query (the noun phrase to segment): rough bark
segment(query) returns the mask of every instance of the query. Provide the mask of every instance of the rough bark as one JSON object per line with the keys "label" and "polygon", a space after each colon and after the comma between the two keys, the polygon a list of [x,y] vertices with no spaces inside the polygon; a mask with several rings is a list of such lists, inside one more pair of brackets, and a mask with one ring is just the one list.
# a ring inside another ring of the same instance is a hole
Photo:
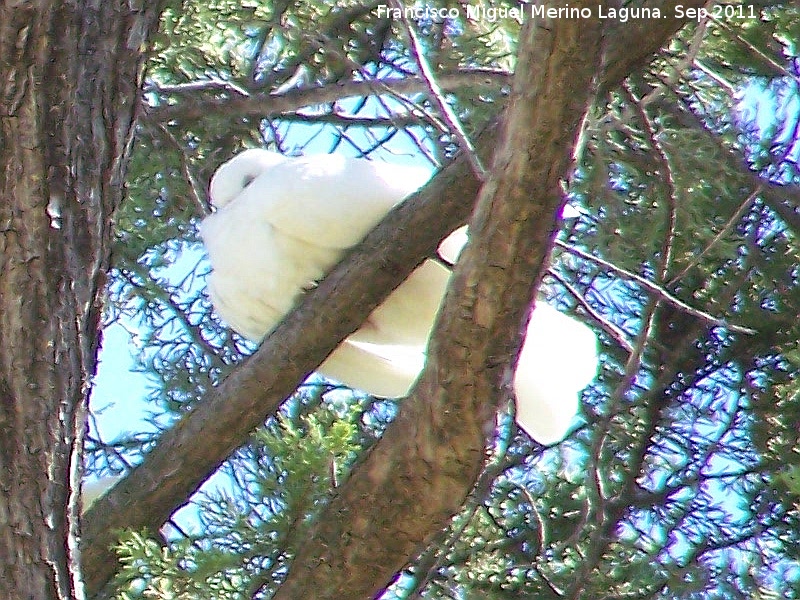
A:
{"label": "rough bark", "polygon": [[90,375],[94,373],[100,311],[99,299],[109,258],[111,215],[122,194],[123,164],[137,102],[143,42],[157,20],[157,6],[137,10],[126,2],[37,2],[0,4],[0,401],[0,564],[0,598],[64,599],[82,596],[77,567],[77,522],[74,501],[70,503],[70,482],[76,482],[85,418],[85,401]]}
{"label": "rough bark", "polygon": [[[425,189],[393,213],[320,284],[262,345],[259,351],[217,388],[213,390],[171,430],[165,433],[144,462],[90,509],[85,520],[83,557],[88,589],[96,592],[117,568],[108,548],[116,541],[114,531],[124,527],[157,529],[254,428],[260,425],[308,373],[313,370],[342,339],[359,327],[364,318],[433,250],[444,235],[467,220],[480,185],[462,159],[439,173]],[[668,17],[633,29],[641,38],[631,38],[619,23],[612,24],[614,44],[610,44],[598,75],[600,89],[613,87],[630,71],[641,66],[684,22]],[[496,144],[496,129],[478,139],[478,147],[491,150]],[[388,448],[402,437],[400,428],[414,426],[397,423],[391,427],[399,432],[381,443]],[[380,533],[384,544],[396,534],[384,517],[387,528]],[[409,557],[393,545],[392,565]],[[469,455],[478,461],[468,470],[474,474],[479,467],[482,453]],[[371,558],[354,568],[370,571]],[[703,0],[690,0],[684,6],[701,6]],[[473,431],[457,441],[478,439]],[[415,543],[435,533],[437,525]],[[669,2],[657,1],[653,5],[670,7]]]}

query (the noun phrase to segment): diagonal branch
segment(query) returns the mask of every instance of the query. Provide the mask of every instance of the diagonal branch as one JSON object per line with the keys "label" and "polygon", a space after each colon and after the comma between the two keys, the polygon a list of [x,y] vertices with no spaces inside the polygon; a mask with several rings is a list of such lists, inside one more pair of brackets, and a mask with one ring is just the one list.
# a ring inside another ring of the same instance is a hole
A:
{"label": "diagonal branch", "polygon": [[541,281],[552,245],[563,200],[561,182],[567,172],[575,138],[592,98],[592,81],[599,69],[602,20],[545,19],[528,21],[521,36],[517,70],[504,130],[491,174],[482,189],[470,223],[471,237],[460,258],[432,337],[426,367],[411,395],[403,401],[398,417],[326,509],[296,559],[274,600],[314,597],[320,600],[375,597],[407,560],[458,511],[476,481],[485,457],[485,445],[500,401],[507,396],[531,301],[531,283]]}
{"label": "diagonal branch", "polygon": [[687,303],[673,295],[663,286],[631,271],[627,270],[601,258],[556,239],[555,244],[569,253],[596,264],[612,272],[637,283],[659,300],[667,303],[693,316],[704,320],[713,325],[725,328],[732,332],[741,333],[751,335],[756,333],[754,329],[732,323],[723,318],[714,316]]}
{"label": "diagonal branch", "polygon": [[[433,254],[442,237],[466,221],[478,191],[478,183],[464,158],[457,160],[440,173],[420,192],[402,204],[335,268],[271,334],[258,350],[171,429],[163,434],[158,444],[135,469],[108,494],[92,505],[85,517],[83,560],[87,587],[95,592],[116,567],[108,556],[108,549],[115,541],[114,530],[124,527],[157,529],[247,437],[343,339],[358,328],[369,313],[427,256]],[[480,138],[481,147],[492,147],[496,134],[493,128]]]}
{"label": "diagonal branch", "polygon": [[423,49],[414,26],[403,12],[404,6],[402,0],[394,0],[394,4],[398,7],[401,13],[401,18],[408,37],[410,53],[416,62],[420,75],[425,82],[432,99],[437,105],[450,130],[459,142],[460,148],[465,152],[471,163],[477,178],[481,181],[485,181],[486,176],[485,168],[481,162],[460,120],[448,103],[428,61],[424,54]]}

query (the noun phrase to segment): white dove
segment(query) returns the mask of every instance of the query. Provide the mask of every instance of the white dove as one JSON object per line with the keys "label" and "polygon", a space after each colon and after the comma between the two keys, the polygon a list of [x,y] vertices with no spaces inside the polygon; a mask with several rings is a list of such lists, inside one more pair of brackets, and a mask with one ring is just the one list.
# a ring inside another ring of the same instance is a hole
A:
{"label": "white dove", "polygon": [[[269,334],[297,302],[300,296],[317,282],[395,206],[427,182],[430,174],[424,169],[332,155],[288,157],[262,149],[248,149],[218,168],[211,182],[210,195],[215,211],[201,222],[200,230],[212,267],[207,291],[217,313],[240,335],[257,342]],[[450,278],[450,271],[437,260],[424,261],[368,318],[359,330],[343,341],[317,370],[325,376],[379,397],[405,397],[424,366],[427,341]],[[558,442],[566,435],[577,411],[580,391],[594,378],[598,367],[596,335],[587,326],[540,301],[533,311],[515,372],[514,387],[517,403],[517,423],[542,445]],[[466,229],[462,227],[441,243],[440,254],[449,262],[454,263],[467,238]]]}

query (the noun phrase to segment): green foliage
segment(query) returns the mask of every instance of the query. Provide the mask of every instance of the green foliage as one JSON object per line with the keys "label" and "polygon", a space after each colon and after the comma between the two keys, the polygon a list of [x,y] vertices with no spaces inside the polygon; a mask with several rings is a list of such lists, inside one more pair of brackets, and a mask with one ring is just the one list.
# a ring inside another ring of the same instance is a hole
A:
{"label": "green foliage", "polygon": [[366,442],[357,424],[363,414],[355,401],[341,417],[321,403],[318,387],[314,394],[296,397],[300,405],[311,403],[295,418],[282,414],[254,434],[251,443],[239,450],[222,470],[231,474],[232,489],[209,492],[197,501],[202,531],[191,539],[179,539],[167,546],[142,533],[129,532],[122,535],[117,551],[123,566],[116,579],[117,599],[152,598],[199,599],[213,598],[228,599],[251,598],[253,593],[267,594],[274,590],[292,556],[303,541],[316,516],[327,501],[337,482],[343,480]]}
{"label": "green foliage", "polygon": [[116,597],[122,600],[133,600],[137,598],[156,598],[168,600],[195,600],[201,598],[210,598],[238,600],[245,598],[240,591],[245,580],[241,575],[227,568],[233,557],[212,549],[201,552],[187,540],[180,542],[173,549],[165,548],[144,534],[130,532],[122,535],[117,549],[123,567],[117,579],[119,591]]}
{"label": "green foliage", "polygon": [[[800,583],[800,446],[798,283],[798,48],[800,13],[794,3],[758,2],[758,18],[709,23],[682,31],[646,73],[635,76],[597,103],[587,121],[576,170],[564,191],[581,216],[565,222],[554,257],[547,298],[587,319],[603,332],[603,369],[583,397],[583,421],[566,442],[546,450],[519,435],[485,472],[470,503],[442,536],[412,563],[385,598],[796,598]],[[454,135],[439,130],[436,105],[423,85],[400,101],[380,87],[346,98],[323,95],[320,90],[375,77],[388,84],[418,72],[400,21],[378,18],[374,3],[191,2],[170,4],[147,69],[147,112],[139,126],[129,168],[127,201],[116,216],[115,262],[109,289],[109,315],[137,328],[140,367],[150,378],[149,398],[162,428],[235,368],[254,349],[217,322],[203,294],[205,270],[194,226],[207,210],[205,189],[213,168],[242,147],[261,145],[292,152],[337,152],[443,162],[455,151]],[[221,470],[231,485],[198,499],[200,533],[164,544],[139,532],[121,538],[118,598],[269,598],[329,497],[394,414],[392,405],[322,386],[296,395]],[[415,24],[428,61],[438,77],[458,71],[465,82],[445,96],[471,135],[501,111],[509,81],[486,84],[473,76],[475,68],[510,71],[519,28],[515,20],[468,20],[460,3],[444,2],[429,5],[458,9],[458,19],[421,19]],[[154,439],[136,436],[112,449],[134,459]],[[295,88],[280,89],[295,76],[305,95],[290,104]],[[486,0],[484,7],[510,6]]]}

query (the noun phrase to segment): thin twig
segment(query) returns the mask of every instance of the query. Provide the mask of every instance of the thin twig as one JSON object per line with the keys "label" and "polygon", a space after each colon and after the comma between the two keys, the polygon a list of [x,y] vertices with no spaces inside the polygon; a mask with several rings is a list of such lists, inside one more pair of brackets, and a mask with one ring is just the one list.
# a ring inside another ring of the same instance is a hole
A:
{"label": "thin twig", "polygon": [[419,41],[414,26],[406,16],[402,0],[392,0],[399,10],[400,18],[408,35],[410,52],[416,62],[420,75],[425,82],[432,97],[438,106],[442,116],[446,122],[452,134],[456,136],[462,149],[465,153],[474,173],[479,181],[486,181],[486,171],[478,155],[474,146],[470,140],[459,119],[448,103],[441,88],[436,80],[432,70]]}
{"label": "thin twig", "polygon": [[658,299],[666,302],[678,308],[695,317],[705,320],[713,325],[723,327],[733,332],[752,335],[758,332],[750,328],[730,323],[723,318],[716,317],[702,310],[695,308],[671,294],[661,286],[637,274],[627,270],[601,258],[581,250],[562,241],[556,239],[555,244],[571,254],[590,261],[615,273],[638,283],[648,291],[656,295]]}
{"label": "thin twig", "polygon": [[800,84],[800,76],[792,72],[786,67],[777,62],[773,57],[771,57],[755,46],[749,41],[744,38],[732,28],[724,21],[711,16],[715,24],[730,33],[734,40],[762,60],[768,65],[779,72],[786,77],[791,79]]}
{"label": "thin twig", "polygon": [[[380,91],[389,94],[410,110],[411,114],[415,114],[428,120],[438,129],[444,133],[450,133],[447,124],[442,122],[438,117],[418,104],[411,101],[404,96],[397,92],[382,79],[375,79],[373,74],[368,72],[360,65],[341,52],[332,42],[329,38],[321,34],[306,36],[311,42],[317,44],[319,48],[325,50],[344,62],[362,77],[370,90],[378,96]],[[423,79],[422,84],[426,85]]]}
{"label": "thin twig", "polygon": [[182,171],[185,179],[191,192],[190,196],[193,203],[197,208],[199,216],[207,216],[210,212],[209,204],[204,200],[206,196],[204,188],[196,177],[185,148],[175,137],[165,122],[153,120],[144,115],[140,120],[147,125],[154,128],[162,133],[167,142],[179,156]]}
{"label": "thin twig", "polygon": [[553,269],[549,269],[548,274],[552,277],[569,292],[593,320],[602,328],[604,332],[622,347],[629,354],[633,352],[633,347],[628,340],[624,331],[606,319],[586,301],[583,295],[559,273]]}
{"label": "thin twig", "polygon": [[689,270],[699,263],[699,262],[711,249],[715,245],[736,225],[744,214],[750,207],[755,199],[764,190],[761,185],[753,191],[749,195],[725,224],[722,228],[702,251],[695,256],[680,272],[669,280],[666,285],[672,285],[688,273]]}
{"label": "thin twig", "polygon": [[723,77],[715,72],[701,61],[697,58],[693,64],[702,72],[723,88],[729,97],[733,98],[736,94],[737,90],[733,84]]}
{"label": "thin twig", "polygon": [[245,89],[234,82],[215,77],[208,79],[203,79],[177,84],[167,84],[150,81],[146,84],[143,90],[144,93],[171,94],[194,94],[198,91],[215,90],[221,90],[230,91],[244,98],[250,97],[250,93]]}

